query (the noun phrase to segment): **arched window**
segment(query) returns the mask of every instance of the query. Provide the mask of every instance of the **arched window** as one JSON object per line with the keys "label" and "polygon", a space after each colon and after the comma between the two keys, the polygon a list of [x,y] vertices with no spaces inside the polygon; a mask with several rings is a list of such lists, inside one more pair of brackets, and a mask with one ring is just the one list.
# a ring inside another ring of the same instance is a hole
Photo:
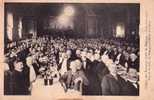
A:
{"label": "arched window", "polygon": [[6,31],[7,35],[7,38],[12,41],[13,37],[13,14],[10,12],[8,12],[7,15],[7,33]]}
{"label": "arched window", "polygon": [[123,23],[118,23],[116,27],[116,37],[124,38],[125,36],[125,28]]}

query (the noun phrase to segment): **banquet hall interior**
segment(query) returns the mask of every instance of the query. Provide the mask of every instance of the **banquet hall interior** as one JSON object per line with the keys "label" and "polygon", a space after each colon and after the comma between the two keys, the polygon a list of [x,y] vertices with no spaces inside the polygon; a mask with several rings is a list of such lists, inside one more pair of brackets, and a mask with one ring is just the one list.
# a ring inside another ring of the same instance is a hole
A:
{"label": "banquet hall interior", "polygon": [[140,11],[140,4],[136,3],[5,3],[4,20],[4,57],[5,55],[4,64],[4,95],[43,95],[47,96],[72,95],[82,95],[97,96],[110,95],[139,96],[139,77],[140,67],[139,63],[140,57],[139,37]]}

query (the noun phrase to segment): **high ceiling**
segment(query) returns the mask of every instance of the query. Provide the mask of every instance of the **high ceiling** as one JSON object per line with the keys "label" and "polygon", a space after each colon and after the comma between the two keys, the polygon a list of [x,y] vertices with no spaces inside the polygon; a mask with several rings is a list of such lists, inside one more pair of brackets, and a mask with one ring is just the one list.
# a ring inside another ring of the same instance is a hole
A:
{"label": "high ceiling", "polygon": [[74,7],[75,7],[76,13],[78,15],[85,13],[87,14],[94,15],[101,15],[105,13],[106,12],[110,12],[114,14],[120,14],[126,12],[127,10],[131,10],[131,12],[135,14],[139,14],[139,4],[123,4],[107,3],[101,3],[97,4],[95,3],[91,4],[85,3],[80,4],[80,3],[67,4],[57,3],[34,3],[19,3],[13,3],[11,4],[7,3],[6,5],[5,3],[5,8],[9,10],[13,10],[13,11],[18,13],[19,15],[26,16],[44,16],[49,15],[54,16],[58,16],[66,5],[70,5]]}
{"label": "high ceiling", "polygon": [[[13,14],[13,24],[14,30],[18,28],[18,22],[20,17],[22,20],[23,31],[22,31],[25,36],[30,33],[34,33],[34,32],[41,33],[53,33],[53,27],[56,31],[58,25],[66,25],[65,20],[64,20],[66,16],[61,16],[64,12],[66,7],[70,6],[74,8],[75,15],[71,17],[73,17],[71,23],[66,23],[73,26],[72,30],[73,30],[75,34],[79,33],[85,36],[91,35],[102,36],[106,37],[109,36],[114,36],[116,33],[116,26],[120,24],[122,28],[122,24],[126,35],[132,34],[130,33],[135,31],[137,35],[139,33],[140,13],[140,4],[134,3],[98,3],[64,3],[13,3],[5,3],[5,16],[9,13]],[[5,24],[7,22],[5,19]],[[31,31],[32,29],[34,31],[32,32]],[[70,20],[70,16],[68,19]],[[4,18],[6,19],[7,17]],[[63,20],[58,20],[61,19]]]}

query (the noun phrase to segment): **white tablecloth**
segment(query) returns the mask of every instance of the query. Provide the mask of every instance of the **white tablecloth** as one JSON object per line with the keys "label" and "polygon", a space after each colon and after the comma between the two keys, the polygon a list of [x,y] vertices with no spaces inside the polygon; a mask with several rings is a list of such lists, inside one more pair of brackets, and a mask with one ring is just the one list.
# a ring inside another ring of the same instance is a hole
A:
{"label": "white tablecloth", "polygon": [[63,87],[61,86],[60,82],[56,82],[52,84],[54,85],[49,85],[45,86],[44,84],[44,80],[42,79],[38,79],[33,83],[32,88],[31,95],[34,96],[41,96],[39,95],[44,96],[52,97],[63,96],[70,96],[68,95],[73,96],[77,96],[81,95],[81,93],[77,91],[72,90],[68,90],[68,92],[65,92]]}

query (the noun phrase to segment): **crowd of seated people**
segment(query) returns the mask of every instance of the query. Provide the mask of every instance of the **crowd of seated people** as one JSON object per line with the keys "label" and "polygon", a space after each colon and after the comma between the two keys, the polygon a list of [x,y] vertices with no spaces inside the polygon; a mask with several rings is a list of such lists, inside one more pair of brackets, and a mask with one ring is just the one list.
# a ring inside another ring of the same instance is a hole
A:
{"label": "crowd of seated people", "polygon": [[[5,57],[4,85],[4,95],[27,95],[31,94],[32,88],[32,84],[36,81],[38,77],[40,77],[46,80],[50,80],[52,85],[54,80],[60,82],[65,92],[67,92],[72,89],[80,91],[82,95],[139,95],[139,83],[138,85],[139,80],[138,76],[139,70],[139,48],[130,46],[129,43],[123,43],[115,40],[101,39],[72,39],[74,38],[69,39],[57,37],[58,38],[48,37],[38,37],[34,39],[28,39],[24,41],[20,41],[6,48]],[[46,81],[45,85],[49,84]]]}

